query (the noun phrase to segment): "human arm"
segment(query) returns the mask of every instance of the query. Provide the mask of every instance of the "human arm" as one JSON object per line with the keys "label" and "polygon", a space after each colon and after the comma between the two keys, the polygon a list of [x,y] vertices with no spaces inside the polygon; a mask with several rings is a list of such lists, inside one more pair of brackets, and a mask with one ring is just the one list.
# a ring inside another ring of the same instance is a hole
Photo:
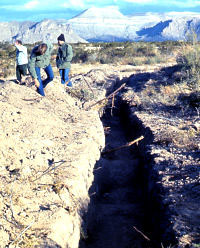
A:
{"label": "human arm", "polygon": [[53,52],[53,48],[54,48],[52,43],[46,42],[48,49],[49,54],[51,54]]}
{"label": "human arm", "polygon": [[36,87],[39,88],[40,84],[39,80],[36,78],[33,80]]}
{"label": "human arm", "polygon": [[35,66],[36,56],[33,55],[35,54],[32,54],[28,64],[28,69],[33,79],[34,83],[37,88],[39,88],[40,84],[40,83],[37,78],[37,75],[35,70]]}
{"label": "human arm", "polygon": [[72,46],[71,45],[67,45],[66,45],[64,50],[63,48],[63,57],[65,62],[71,62],[71,61],[73,57],[73,53]]}
{"label": "human arm", "polygon": [[29,60],[28,67],[28,69],[33,79],[37,79],[37,75],[35,69],[36,58],[35,54],[32,54]]}
{"label": "human arm", "polygon": [[24,45],[19,45],[16,41],[15,44],[14,44],[17,49],[21,52],[25,52],[26,51],[26,47],[22,46]]}

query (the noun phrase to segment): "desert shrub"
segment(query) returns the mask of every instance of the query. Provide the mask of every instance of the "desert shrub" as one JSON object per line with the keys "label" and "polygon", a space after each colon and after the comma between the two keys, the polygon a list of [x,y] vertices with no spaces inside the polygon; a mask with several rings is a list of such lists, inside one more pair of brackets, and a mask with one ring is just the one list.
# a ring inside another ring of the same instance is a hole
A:
{"label": "desert shrub", "polygon": [[98,54],[96,53],[91,53],[93,54],[89,54],[88,57],[88,63],[91,63],[92,64],[97,62],[98,60]]}
{"label": "desert shrub", "polygon": [[88,61],[88,54],[89,56],[88,52],[84,52],[80,54],[79,57],[80,61],[84,63]]}
{"label": "desert shrub", "polygon": [[185,80],[186,80],[189,87],[193,90],[199,92],[200,88],[200,44],[196,41],[192,41],[191,43],[187,43],[183,44],[182,49],[181,48],[182,52],[177,57],[177,62],[183,66],[183,70],[185,71],[187,76]]}
{"label": "desert shrub", "polygon": [[7,69],[4,69],[2,72],[2,76],[5,78],[9,77],[11,74],[11,70]]}
{"label": "desert shrub", "polygon": [[166,57],[164,56],[158,55],[156,56],[151,57],[153,56],[151,56],[146,58],[145,64],[157,64],[161,63],[166,62]]}
{"label": "desert shrub", "polygon": [[200,92],[192,92],[189,94],[180,94],[178,100],[183,104],[186,106],[188,105],[188,106],[196,108],[200,107]]}
{"label": "desert shrub", "polygon": [[84,48],[74,47],[73,52],[73,58],[72,63],[78,63],[83,62],[83,59],[85,63],[87,59],[87,52],[84,51]]}
{"label": "desert shrub", "polygon": [[138,55],[147,56],[156,56],[156,49],[153,45],[149,44],[145,45],[142,46],[137,48],[137,53]]}
{"label": "desert shrub", "polygon": [[5,50],[0,50],[0,57],[4,57],[8,54],[7,53]]}
{"label": "desert shrub", "polygon": [[164,54],[169,55],[178,50],[179,50],[182,45],[182,41],[163,41],[161,42],[156,42],[154,43],[158,48],[161,54]]}

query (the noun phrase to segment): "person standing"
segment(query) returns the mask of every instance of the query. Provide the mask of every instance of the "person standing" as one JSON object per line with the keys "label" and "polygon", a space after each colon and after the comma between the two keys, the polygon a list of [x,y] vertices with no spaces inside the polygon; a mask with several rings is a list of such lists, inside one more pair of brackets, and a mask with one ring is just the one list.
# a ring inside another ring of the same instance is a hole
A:
{"label": "person standing", "polygon": [[22,75],[25,76],[27,75],[27,68],[28,62],[27,49],[26,47],[22,45],[22,41],[21,40],[17,40],[15,41],[16,53],[16,73],[17,81],[20,85],[21,83]]}
{"label": "person standing", "polygon": [[66,43],[65,40],[64,34],[62,34],[57,38],[59,47],[58,50],[56,60],[56,64],[60,74],[62,84],[66,84],[67,86],[72,87],[72,83],[69,79],[69,73],[71,66],[71,62],[73,55],[73,53],[72,46]]}
{"label": "person standing", "polygon": [[[37,86],[37,91],[40,95],[45,96],[44,89],[48,83],[52,81],[54,77],[53,71],[50,63],[51,55],[53,49],[53,45],[49,43],[42,43],[42,44],[35,46],[32,51],[31,54],[29,61],[28,66],[29,71],[34,81],[36,88]],[[44,80],[42,80],[41,75],[41,68],[43,68],[47,76],[48,77]]]}

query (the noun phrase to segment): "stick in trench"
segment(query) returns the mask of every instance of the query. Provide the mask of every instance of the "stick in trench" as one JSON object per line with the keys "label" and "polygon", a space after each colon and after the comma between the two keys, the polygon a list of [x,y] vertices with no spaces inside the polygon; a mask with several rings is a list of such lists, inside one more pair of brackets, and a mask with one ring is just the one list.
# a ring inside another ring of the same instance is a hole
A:
{"label": "stick in trench", "polygon": [[119,147],[114,148],[106,151],[102,152],[102,154],[105,154],[119,150],[123,148],[129,147],[138,142],[142,140],[143,138],[144,140],[144,136],[142,136],[138,138],[137,139],[130,142],[126,144]]}
{"label": "stick in trench", "polygon": [[126,84],[125,83],[123,84],[116,90],[108,96],[98,101],[87,108],[85,109],[87,110],[91,109],[91,108],[105,100],[110,98],[114,96],[112,95],[114,95],[123,88],[124,88]]}

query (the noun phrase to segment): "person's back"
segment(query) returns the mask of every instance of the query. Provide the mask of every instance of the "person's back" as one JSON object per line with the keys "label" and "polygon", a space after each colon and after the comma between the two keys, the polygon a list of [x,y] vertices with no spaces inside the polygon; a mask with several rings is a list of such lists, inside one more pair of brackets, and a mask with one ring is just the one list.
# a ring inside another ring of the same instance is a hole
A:
{"label": "person's back", "polygon": [[16,59],[17,65],[21,65],[28,64],[28,60],[27,47],[26,47],[23,45],[22,44],[18,39],[15,43],[16,49],[17,47],[16,54]]}
{"label": "person's back", "polygon": [[[45,96],[44,89],[48,83],[52,81],[54,77],[53,71],[51,66],[50,64],[51,54],[53,49],[53,45],[49,43],[43,43],[33,48],[28,65],[28,68],[31,75],[37,88],[38,93],[42,95],[43,96]],[[42,68],[43,68],[47,75],[47,78],[44,80],[42,80],[40,70]]]}
{"label": "person's back", "polygon": [[24,46],[20,40],[16,40],[15,44],[16,50],[16,72],[17,80],[20,84],[21,83],[22,75],[24,75],[24,77],[27,73],[28,55],[27,52],[27,48]]}
{"label": "person's back", "polygon": [[37,67],[44,68],[50,64],[51,54],[53,49],[53,45],[49,43],[42,43],[42,44],[35,46],[32,51],[31,54],[29,62],[29,69],[33,78],[36,78],[36,76],[34,72],[35,71],[34,67],[36,66]]}

